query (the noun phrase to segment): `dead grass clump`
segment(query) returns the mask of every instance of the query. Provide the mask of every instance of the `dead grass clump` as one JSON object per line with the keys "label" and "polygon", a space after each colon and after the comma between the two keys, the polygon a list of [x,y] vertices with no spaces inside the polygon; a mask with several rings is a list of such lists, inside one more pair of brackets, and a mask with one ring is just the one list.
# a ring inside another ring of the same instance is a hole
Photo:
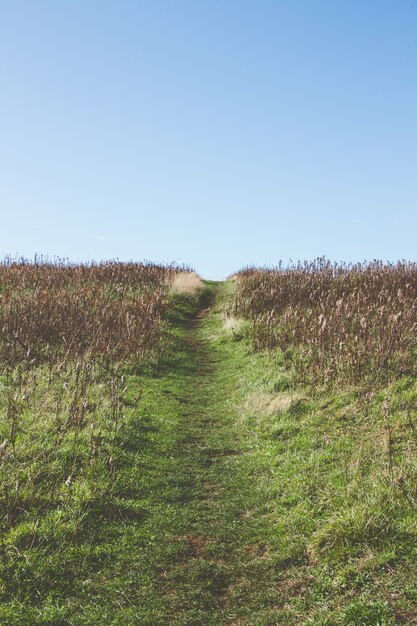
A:
{"label": "dead grass clump", "polygon": [[225,331],[235,334],[240,332],[242,328],[243,324],[243,320],[235,317],[233,316],[229,316],[224,319],[223,327],[224,326]]}
{"label": "dead grass clump", "polygon": [[194,295],[202,286],[203,282],[200,276],[195,272],[178,272],[173,278],[171,284],[171,289],[173,293]]}
{"label": "dead grass clump", "polygon": [[300,398],[297,394],[284,392],[276,394],[256,392],[249,395],[245,404],[245,411],[253,415],[266,417],[283,413],[289,410]]}

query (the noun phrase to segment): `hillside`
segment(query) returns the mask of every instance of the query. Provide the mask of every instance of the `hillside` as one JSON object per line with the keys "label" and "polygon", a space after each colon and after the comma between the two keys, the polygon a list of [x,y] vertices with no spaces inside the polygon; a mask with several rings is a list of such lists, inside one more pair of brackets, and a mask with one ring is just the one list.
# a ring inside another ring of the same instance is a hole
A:
{"label": "hillside", "polygon": [[[412,485],[415,456],[415,413],[417,386],[411,373],[400,377],[389,389],[389,403],[386,384],[364,403],[354,384],[315,385],[297,378],[280,351],[254,347],[252,322],[231,315],[236,296],[236,280],[159,291],[148,346],[138,342],[133,354],[128,345],[135,325],[132,320],[125,344],[119,336],[111,360],[100,361],[113,344],[110,334],[102,354],[98,338],[86,347],[80,343],[75,361],[50,344],[37,344],[37,361],[30,366],[19,357],[4,370],[2,410],[2,536],[0,624],[8,625],[211,625],[250,626],[318,624],[327,625],[381,625],[417,623],[415,494]],[[123,289],[124,320],[134,319],[136,309],[129,308],[130,288]],[[184,283],[183,278],[170,277],[168,284]],[[150,306],[145,295],[141,306]]]}

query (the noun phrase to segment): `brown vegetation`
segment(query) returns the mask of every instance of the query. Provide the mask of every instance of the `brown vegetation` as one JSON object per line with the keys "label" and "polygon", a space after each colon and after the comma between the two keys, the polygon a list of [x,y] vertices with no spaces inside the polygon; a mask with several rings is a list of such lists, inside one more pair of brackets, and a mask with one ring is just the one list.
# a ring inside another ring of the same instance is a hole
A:
{"label": "brown vegetation", "polygon": [[187,275],[187,270],[147,263],[122,263],[112,262],[84,265],[73,265],[63,262],[56,263],[16,261],[5,260],[0,266],[0,366],[33,365],[45,362],[49,364],[94,356],[110,361],[133,357],[139,360],[148,350],[160,348],[164,340],[161,334],[162,316],[167,304],[168,284],[173,282],[179,270],[181,275]]}
{"label": "brown vegetation", "polygon": [[333,264],[323,258],[313,262],[269,269],[247,268],[239,272],[237,290],[231,309],[233,314],[251,320],[253,327],[253,340],[256,348],[279,348],[288,362],[292,364],[301,380],[315,382],[341,380],[356,384],[368,378],[385,383],[404,373],[412,372],[415,367],[414,353],[417,345],[417,264],[410,263],[385,264],[379,261],[355,265]]}

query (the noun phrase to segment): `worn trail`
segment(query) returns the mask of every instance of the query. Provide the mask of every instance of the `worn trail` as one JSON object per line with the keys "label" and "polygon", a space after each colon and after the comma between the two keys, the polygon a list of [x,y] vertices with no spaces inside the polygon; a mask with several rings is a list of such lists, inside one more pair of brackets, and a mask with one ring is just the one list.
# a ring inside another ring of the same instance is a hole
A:
{"label": "worn trail", "polygon": [[[219,338],[222,317],[216,307],[216,297],[219,287],[213,285],[199,313],[184,322],[178,341],[177,352],[182,358],[182,364],[172,369],[167,378],[166,397],[174,397],[179,413],[173,440],[164,463],[154,468],[161,488],[154,482],[158,504],[154,509],[149,523],[158,539],[158,548],[148,551],[148,558],[159,564],[150,574],[157,611],[152,610],[144,623],[209,625],[269,623],[256,620],[251,604],[262,592],[267,563],[264,544],[257,545],[256,538],[263,521],[252,515],[252,481],[245,468],[245,447],[237,435],[230,396],[239,381],[238,372],[234,370]],[[244,614],[251,615],[250,621],[245,621]]]}
{"label": "worn trail", "polygon": [[204,330],[215,303],[212,293],[206,308],[202,309],[196,317],[187,323],[183,346],[190,359],[190,369],[184,376],[183,393],[180,398],[182,419],[175,454],[182,469],[182,497],[176,506],[183,509],[179,514],[182,523],[178,529],[179,533],[171,539],[182,543],[184,549],[183,558],[168,570],[163,585],[166,589],[173,619],[179,623],[217,623],[221,620],[233,619],[233,612],[227,614],[231,585],[235,576],[233,560],[236,556],[236,527],[241,524],[242,506],[240,495],[234,491],[234,481],[229,480],[236,470],[240,453],[239,445],[227,411],[227,392],[219,374],[219,363],[221,356],[216,353]]}

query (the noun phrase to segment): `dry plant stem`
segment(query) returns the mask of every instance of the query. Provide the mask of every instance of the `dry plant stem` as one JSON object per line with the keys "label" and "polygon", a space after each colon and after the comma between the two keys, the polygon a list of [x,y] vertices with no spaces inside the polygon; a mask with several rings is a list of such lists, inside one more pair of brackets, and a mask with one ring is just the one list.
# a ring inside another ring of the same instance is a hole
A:
{"label": "dry plant stem", "polygon": [[394,441],[392,425],[390,411],[389,396],[387,395],[383,406],[386,425],[387,431],[387,439],[388,461],[389,473],[392,485],[394,485]]}

